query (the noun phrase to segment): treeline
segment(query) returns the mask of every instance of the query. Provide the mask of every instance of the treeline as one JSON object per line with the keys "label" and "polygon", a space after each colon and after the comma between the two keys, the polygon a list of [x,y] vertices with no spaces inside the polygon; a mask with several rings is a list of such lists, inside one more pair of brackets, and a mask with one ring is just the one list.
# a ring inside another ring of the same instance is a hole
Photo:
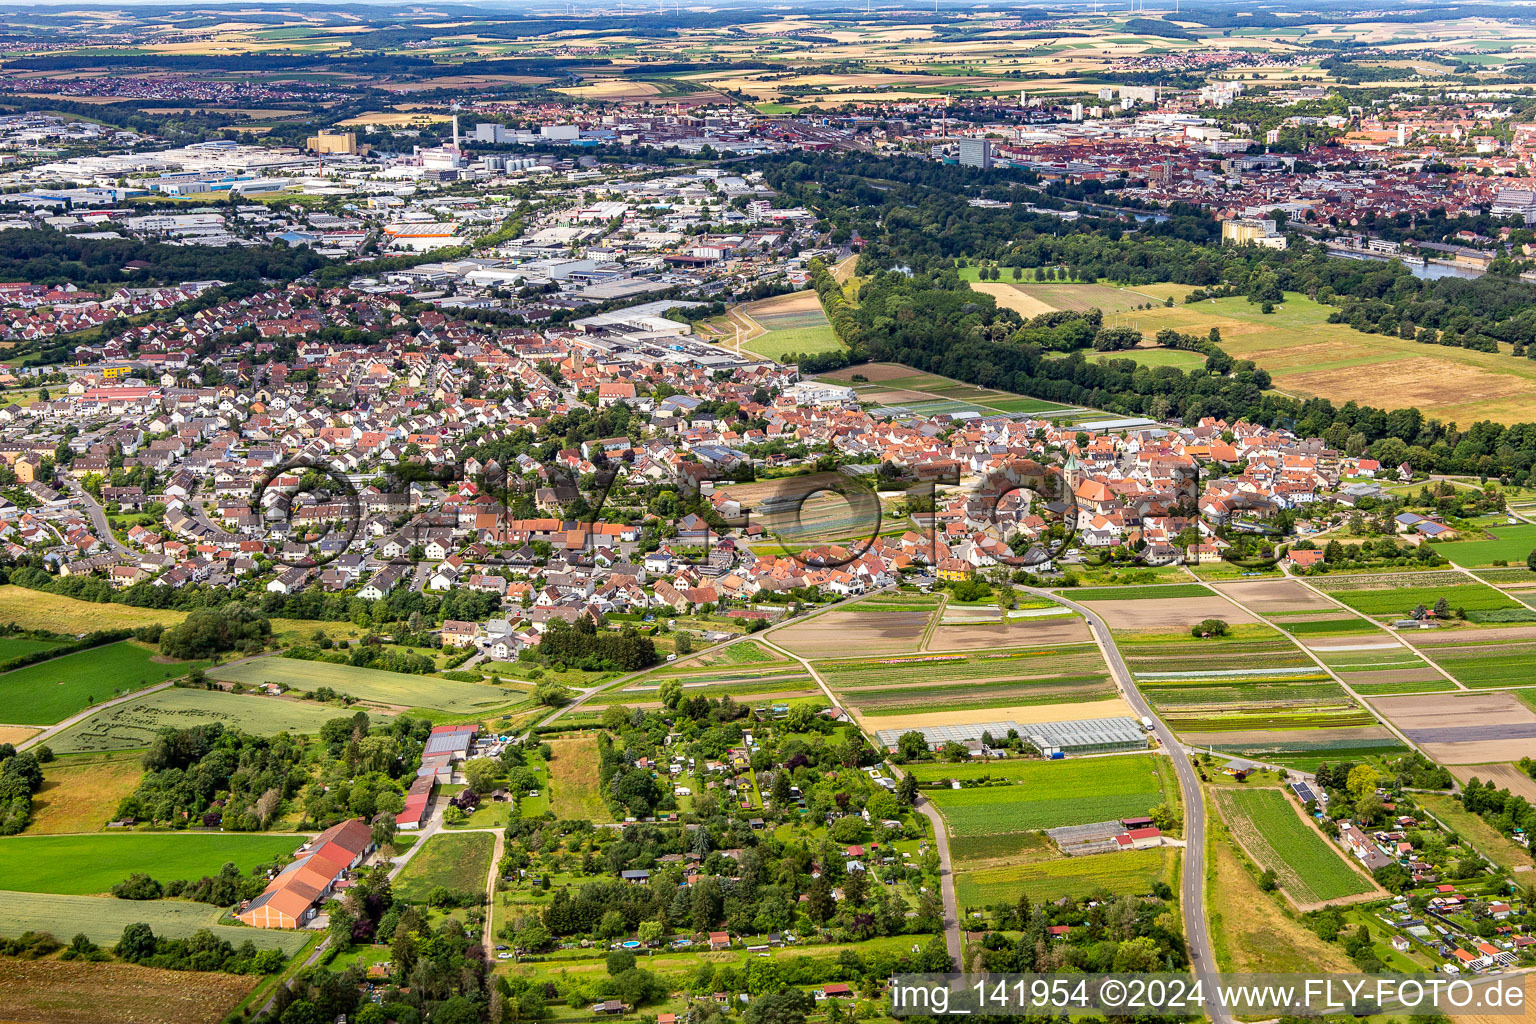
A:
{"label": "treeline", "polygon": [[1464,785],[1460,797],[1463,807],[1467,810],[1478,815],[1506,836],[1522,832],[1528,835],[1536,832],[1536,806],[1521,795],[1513,794],[1507,789],[1496,788],[1492,782],[1484,783],[1473,777]]}
{"label": "treeline", "polygon": [[258,951],[253,942],[247,940],[238,949],[227,941],[220,939],[207,929],[200,929],[187,939],[174,939],[156,936],[148,924],[140,922],[127,925],[113,951],[119,958],[133,964],[171,970],[194,971],[215,971],[233,974],[271,974],[281,970],[287,959],[279,950]]}
{"label": "treeline", "polygon": [[[179,730],[161,730],[140,760],[145,772],[135,789],[120,801],[114,817],[167,824],[181,829],[193,824],[233,831],[259,831],[271,824],[285,801],[296,795],[308,775],[303,768],[305,755],[302,743],[285,734],[274,737],[255,737],[217,722]],[[134,896],[128,898],[157,898],[153,896]]]}
{"label": "treeline", "polygon": [[[0,233],[0,280],[24,280],[46,285],[72,283],[83,285],[125,282],[137,284],[175,284],[197,280],[248,281],[270,279],[286,282],[323,268],[329,262],[306,247],[275,245],[223,249],[204,246],[177,246],[137,239],[94,239],[43,229],[19,229]],[[143,269],[126,270],[127,263],[141,261],[149,265]]]}
{"label": "treeline", "polygon": [[16,835],[25,829],[29,821],[32,808],[32,797],[41,786],[43,778],[41,764],[52,759],[52,752],[45,746],[39,747],[37,752],[30,751],[19,753],[11,743],[0,743],[0,836]]}
{"label": "treeline", "polygon": [[633,626],[625,626],[619,631],[599,631],[591,618],[583,616],[573,624],[552,619],[535,652],[540,662],[587,670],[632,672],[655,665],[660,660],[652,638],[640,634]]}

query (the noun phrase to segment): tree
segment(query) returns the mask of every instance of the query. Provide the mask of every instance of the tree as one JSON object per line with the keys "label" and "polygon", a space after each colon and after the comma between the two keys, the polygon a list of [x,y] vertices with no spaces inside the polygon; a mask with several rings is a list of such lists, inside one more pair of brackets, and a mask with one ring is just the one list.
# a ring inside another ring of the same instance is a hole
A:
{"label": "tree", "polygon": [[1534,573],[1536,573],[1536,549],[1533,549],[1528,555],[1526,561],[1527,568]]}
{"label": "tree", "polygon": [[129,962],[138,962],[148,959],[154,955],[157,947],[157,940],[148,924],[141,922],[134,922],[125,927],[114,951],[118,957]]}
{"label": "tree", "polygon": [[918,792],[918,784],[916,778],[908,771],[902,777],[897,786],[897,795],[903,805],[910,806],[914,803]]}
{"label": "tree", "polygon": [[898,739],[898,755],[904,762],[919,759],[928,752],[928,744],[922,732],[911,730],[901,734]]}
{"label": "tree", "polygon": [[744,1024],[805,1024],[806,1016],[814,1007],[813,997],[808,993],[792,987],[787,987],[779,991],[762,995],[748,1003],[742,1017]]}
{"label": "tree", "polygon": [[1193,637],[1200,638],[1222,637],[1229,634],[1230,628],[1224,620],[1213,618],[1203,620],[1191,627],[1190,632]]}
{"label": "tree", "polygon": [[488,758],[476,758],[466,762],[462,769],[469,789],[482,796],[492,791],[495,787],[495,780],[501,770],[500,766],[495,760]]}
{"label": "tree", "polygon": [[692,634],[684,631],[678,631],[674,637],[674,653],[680,658],[692,653],[693,651],[693,639]]}
{"label": "tree", "polygon": [[1373,795],[1380,782],[1381,776],[1377,769],[1369,765],[1362,764],[1356,766],[1349,771],[1345,784],[1345,788],[1357,803],[1364,799],[1368,795]]}

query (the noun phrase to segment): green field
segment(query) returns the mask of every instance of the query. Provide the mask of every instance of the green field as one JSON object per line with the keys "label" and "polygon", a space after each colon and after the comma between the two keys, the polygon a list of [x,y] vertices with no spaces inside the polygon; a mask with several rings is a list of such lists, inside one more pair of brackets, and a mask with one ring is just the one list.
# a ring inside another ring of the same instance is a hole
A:
{"label": "green field", "polygon": [[49,744],[56,753],[93,752],[147,747],[161,728],[184,728],[216,722],[257,735],[274,735],[280,732],[315,734],[326,720],[349,713],[339,708],[279,698],[236,695],[216,690],[169,688],[100,711],[51,739]]}
{"label": "green field", "polygon": [[1526,558],[1536,546],[1536,525],[1523,524],[1519,525],[1500,525],[1485,529],[1491,539],[1461,541],[1440,545],[1435,548],[1436,552],[1458,565],[1469,567],[1486,566],[1500,560],[1507,561],[1512,566],[1523,566]]}
{"label": "green field", "polygon": [[205,662],[159,662],[151,649],[126,640],[31,665],[0,675],[0,718],[15,724],[47,725],[56,723],[91,706],[118,695],[184,675],[194,668],[205,666]]}
{"label": "green field", "polygon": [[1094,602],[1120,600],[1170,599],[1213,596],[1213,592],[1203,584],[1191,583],[1174,583],[1162,585],[1082,588],[1067,588],[1056,592],[1062,597],[1076,602]]}
{"label": "green field", "polygon": [[1536,662],[1536,642],[1513,641],[1508,643],[1455,646],[1436,646],[1429,649],[1429,656],[1459,682],[1468,687],[1492,687],[1528,684],[1532,682],[1532,667]]}
{"label": "green field", "polygon": [[1022,894],[1036,903],[1066,896],[1081,898],[1102,892],[1112,894],[1149,894],[1157,881],[1171,882],[1176,855],[1171,849],[1150,849],[1098,854],[964,872],[956,875],[956,897],[962,912],[1002,903],[1014,904]]}
{"label": "green field", "polygon": [[303,836],[182,832],[7,837],[0,840],[0,889],[78,895],[103,894],[132,872],[144,872],[163,882],[217,874],[225,862],[234,862],[243,872],[276,858],[286,861],[304,840]]}
{"label": "green field", "polygon": [[1274,870],[1281,886],[1298,905],[1307,905],[1372,891],[1373,884],[1344,860],[1346,853],[1333,847],[1305,821],[1281,790],[1274,789],[1214,789],[1226,825],[1263,870]]}
{"label": "green field", "polygon": [[1522,610],[1523,606],[1490,586],[1472,581],[1457,572],[1407,575],[1367,577],[1368,583],[1358,577],[1334,579],[1320,578],[1314,581],[1319,588],[1356,611],[1381,619],[1406,618],[1418,604],[1432,609],[1437,600],[1444,598],[1452,610],[1463,609],[1471,615],[1478,612]]}
{"label": "green field", "polygon": [[830,323],[822,326],[776,329],[742,343],[743,349],[769,359],[780,360],[788,354],[806,355],[839,350],[843,347]]}
{"label": "green field", "polygon": [[[1119,756],[1015,763],[1001,769],[1014,785],[929,790],[925,792],[945,816],[951,835],[964,836],[1017,832],[1117,819],[1143,815],[1162,800],[1161,782],[1149,755]],[[933,766],[933,778],[955,777],[943,774],[945,766]]]}
{"label": "green field", "polygon": [[267,656],[213,669],[209,674],[217,679],[239,682],[251,687],[272,681],[292,690],[311,691],[323,685],[360,700],[407,708],[426,708],[457,714],[473,714],[486,712],[523,700],[527,692],[520,689],[320,662]]}
{"label": "green field", "polygon": [[29,930],[47,931],[65,940],[80,932],[98,944],[109,946],[117,942],[127,924],[146,922],[157,936],[185,939],[204,927],[237,947],[248,939],[261,949],[276,948],[292,956],[316,933],[218,924],[223,909],[206,904],[179,900],[131,901],[104,897],[59,895],[0,890],[0,934],[14,936]]}
{"label": "green field", "polygon": [[0,663],[4,662],[17,657],[60,646],[63,641],[36,640],[18,637],[0,637]]}
{"label": "green field", "polygon": [[481,892],[485,889],[494,847],[494,836],[489,833],[439,833],[429,839],[403,870],[394,884],[393,890],[396,897],[407,902],[423,902],[432,889],[442,886],[454,891]]}

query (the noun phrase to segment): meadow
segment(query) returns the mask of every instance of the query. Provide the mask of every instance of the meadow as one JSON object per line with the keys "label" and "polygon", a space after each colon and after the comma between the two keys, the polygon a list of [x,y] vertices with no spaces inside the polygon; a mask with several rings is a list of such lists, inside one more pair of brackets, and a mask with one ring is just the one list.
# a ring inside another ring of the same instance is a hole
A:
{"label": "meadow", "polygon": [[1496,561],[1505,561],[1514,566],[1523,566],[1526,557],[1536,546],[1536,525],[1523,524],[1519,525],[1498,525],[1484,530],[1490,535],[1488,539],[1458,541],[1437,546],[1435,551],[1456,564],[1467,567],[1489,566]]}
{"label": "meadow", "polygon": [[220,691],[172,687],[101,710],[52,738],[48,744],[58,754],[146,748],[161,728],[187,728],[216,722],[257,735],[274,735],[278,733],[314,734],[326,720],[349,713],[342,709],[281,698],[236,695]]}
{"label": "meadow", "polygon": [[485,713],[524,699],[527,690],[450,680],[434,676],[400,673],[277,656],[253,659],[213,669],[208,674],[214,678],[255,687],[271,681],[291,690],[306,691],[327,687],[356,699],[401,708],[425,708],[455,714]]}
{"label": "meadow", "polygon": [[1275,871],[1281,887],[1299,907],[1371,892],[1374,884],[1344,861],[1345,853],[1331,846],[1316,830],[1306,823],[1282,791],[1275,789],[1212,789],[1228,829],[1261,868]]}
{"label": "meadow", "polygon": [[128,833],[92,835],[20,836],[0,838],[0,887],[8,890],[76,895],[103,894],[132,872],[145,872],[163,882],[217,874],[224,863],[233,861],[243,872],[275,858],[285,862],[306,837],[293,835],[213,833]]}
{"label": "meadow", "polygon": [[144,773],[139,754],[130,752],[93,755],[76,755],[58,758],[43,766],[43,784],[33,797],[32,813],[25,834],[36,835],[98,831],[113,818],[120,801],[134,790]]}
{"label": "meadow", "polygon": [[[927,795],[945,816],[951,835],[964,836],[1018,832],[1144,815],[1163,798],[1161,782],[1148,754],[1019,763],[1002,770],[1011,785],[926,790]],[[944,779],[943,766],[925,766],[925,775],[930,767],[934,778]]]}
{"label": "meadow", "polygon": [[[1213,326],[1220,330],[1223,350],[1236,359],[1251,359],[1271,374],[1275,387],[1288,394],[1324,397],[1339,405],[1352,399],[1363,404],[1378,403],[1382,394],[1392,394],[1400,405],[1418,407],[1427,415],[1458,422],[1488,419],[1503,423],[1524,422],[1536,397],[1536,367],[1509,357],[1507,348],[1495,353],[1426,345],[1404,339],[1356,331],[1348,325],[1327,322],[1336,308],[1289,292],[1270,315],[1262,313],[1259,306],[1239,296],[1185,305],[1182,300],[1192,289],[1185,284],[1142,285],[1128,295],[1135,302],[1172,296],[1177,305],[1127,313],[1130,324],[1150,336],[1165,328],[1205,336]],[[1077,289],[1104,286],[1053,285],[1070,296]],[[1107,309],[1106,300],[1096,293],[1093,303]]]}
{"label": "meadow", "polygon": [[140,608],[117,604],[88,602],[8,584],[0,586],[0,622],[10,622],[27,629],[39,629],[62,633],[81,634],[99,630],[134,628],[151,624],[174,625],[185,619],[185,612]]}
{"label": "meadow", "polygon": [[495,842],[493,834],[482,832],[466,833],[440,833],[431,837],[409,862],[394,883],[393,890],[397,899],[420,904],[435,887],[442,886],[454,891],[484,892]]}
{"label": "meadow", "polygon": [[[817,379],[854,387],[862,401],[888,406],[897,406],[925,413],[970,411],[1054,414],[1069,416],[1084,411],[1077,407],[1065,406],[1045,400],[965,383],[893,363],[872,363],[851,367],[825,374]],[[852,380],[855,375],[866,379],[861,381]]]}
{"label": "meadow", "polygon": [[1082,898],[1100,893],[1141,895],[1151,893],[1157,882],[1172,883],[1177,854],[1172,849],[1153,849],[1098,854],[990,868],[956,874],[956,898],[962,912],[1003,903],[1015,903],[1020,896],[1028,896],[1033,903],[1067,897]]}
{"label": "meadow", "polygon": [[[303,946],[313,935],[302,932],[218,924],[224,909],[197,902],[178,900],[133,901],[97,896],[79,896],[0,890],[0,934],[15,936],[27,930],[47,930],[60,937],[83,933],[98,944],[115,945],[126,925],[140,921],[149,924],[156,935],[185,939],[204,927],[236,946],[249,939],[259,948],[277,948],[290,955]],[[10,958],[0,958],[1,964]]]}
{"label": "meadow", "polygon": [[608,822],[613,821],[599,789],[596,767],[598,760],[596,735],[583,735],[549,740],[552,755],[548,763],[549,777],[550,808],[558,819]]}
{"label": "meadow", "polygon": [[0,700],[5,707],[0,716],[13,723],[43,725],[54,724],[95,704],[121,694],[185,675],[193,669],[206,666],[206,662],[181,662],[161,661],[152,649],[127,640],[36,663],[0,675]]}

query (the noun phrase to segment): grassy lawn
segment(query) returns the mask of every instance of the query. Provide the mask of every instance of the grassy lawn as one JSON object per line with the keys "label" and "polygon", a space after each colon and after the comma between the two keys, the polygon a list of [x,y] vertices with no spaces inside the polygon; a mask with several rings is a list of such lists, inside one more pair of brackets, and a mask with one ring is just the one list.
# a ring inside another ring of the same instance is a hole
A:
{"label": "grassy lawn", "polygon": [[43,784],[33,798],[33,811],[26,833],[34,835],[97,831],[112,819],[120,800],[135,789],[144,772],[137,752],[99,755],[83,755],[57,759],[43,767]]}
{"label": "grassy lawn", "polygon": [[59,646],[60,641],[35,640],[18,637],[0,637],[0,663],[10,659]]}
{"label": "grassy lawn", "polygon": [[[179,900],[131,901],[107,897],[62,895],[0,890],[0,933],[11,937],[28,930],[41,930],[65,937],[81,932],[100,945],[114,945],[128,924],[142,922],[149,924],[156,935],[183,939],[204,928],[237,946],[249,939],[259,948],[278,948],[291,955],[311,937],[309,933],[218,924],[223,909],[205,904]],[[176,972],[189,980],[199,977],[196,972]],[[0,964],[18,962],[8,958],[0,958]]]}
{"label": "grassy lawn", "polygon": [[596,735],[550,740],[552,755],[549,764],[549,807],[557,819],[608,822],[613,820],[599,791],[597,765],[598,758]]}
{"label": "grassy lawn", "polygon": [[196,667],[206,667],[207,662],[162,662],[152,649],[131,641],[122,641],[38,663],[0,675],[0,692],[5,710],[0,712],[7,720],[20,724],[53,724],[106,699],[186,674]]}
{"label": "grassy lawn", "polygon": [[282,835],[204,833],[129,833],[116,835],[22,836],[0,839],[0,883],[7,889],[30,892],[84,895],[104,893],[132,872],[143,871],[163,882],[217,874],[225,862],[234,862],[243,873],[276,857],[285,861],[303,841],[302,836]]}
{"label": "grassy lawn", "polygon": [[741,348],[769,359],[779,360],[790,353],[802,355],[836,351],[843,348],[830,324],[822,326],[771,330],[764,334],[744,342]]}
{"label": "grassy lawn", "polygon": [[1506,871],[1514,872],[1519,869],[1536,867],[1536,861],[1528,851],[1509,839],[1478,816],[1464,810],[1459,801],[1445,795],[1415,794],[1417,801],[1426,809],[1463,837],[1485,856]]}
{"label": "grassy lawn", "polygon": [[280,732],[313,734],[326,720],[349,713],[339,708],[288,699],[237,695],[215,690],[168,688],[100,711],[53,738],[50,745],[58,754],[146,748],[159,730],[168,727],[185,728],[217,721],[256,735],[274,735]]}
{"label": "grassy lawn", "polygon": [[430,891],[439,886],[457,891],[479,892],[484,890],[496,839],[490,833],[440,833],[430,838],[406,866],[393,886],[397,898],[410,902],[423,903]]}
{"label": "grassy lawn", "polygon": [[1325,943],[1295,919],[1276,894],[1264,894],[1240,852],[1217,819],[1212,818],[1208,832],[1207,857],[1206,911],[1216,958],[1222,970],[1244,972],[1352,971],[1354,967],[1336,943]]}
{"label": "grassy lawn", "polygon": [[1523,524],[1518,526],[1499,525],[1486,529],[1491,539],[1462,541],[1436,546],[1436,552],[1458,565],[1469,567],[1490,565],[1493,561],[1504,560],[1515,566],[1523,566],[1526,557],[1536,546],[1536,525]]}
{"label": "grassy lawn", "polygon": [[486,713],[523,699],[527,691],[506,686],[497,687],[434,677],[279,657],[265,657],[216,668],[209,672],[214,678],[240,682],[250,687],[274,681],[289,689],[308,691],[324,686],[358,699],[406,708],[419,707],[460,714]]}
{"label": "grassy lawn", "polygon": [[1300,813],[1279,789],[1222,789],[1215,792],[1227,826],[1262,868],[1275,870],[1281,887],[1299,904],[1315,903],[1371,891],[1373,885],[1345,861],[1342,851],[1332,846],[1301,817]]}
{"label": "grassy lawn", "polygon": [[957,874],[956,895],[961,910],[978,909],[1001,902],[1013,903],[1022,895],[1028,895],[1032,901],[1045,901],[1067,896],[1078,898],[1101,892],[1112,894],[1148,894],[1157,881],[1172,881],[1175,851],[1164,848],[1091,855],[1000,867]]}
{"label": "grassy lawn", "polygon": [[[1054,761],[1020,761],[1008,765],[958,766],[968,769],[995,768],[1014,785],[925,791],[945,816],[951,834],[959,836],[997,834],[1072,825],[1144,815],[1162,799],[1161,778],[1152,763],[1151,754]],[[945,766],[923,766],[919,777],[945,778]]]}

